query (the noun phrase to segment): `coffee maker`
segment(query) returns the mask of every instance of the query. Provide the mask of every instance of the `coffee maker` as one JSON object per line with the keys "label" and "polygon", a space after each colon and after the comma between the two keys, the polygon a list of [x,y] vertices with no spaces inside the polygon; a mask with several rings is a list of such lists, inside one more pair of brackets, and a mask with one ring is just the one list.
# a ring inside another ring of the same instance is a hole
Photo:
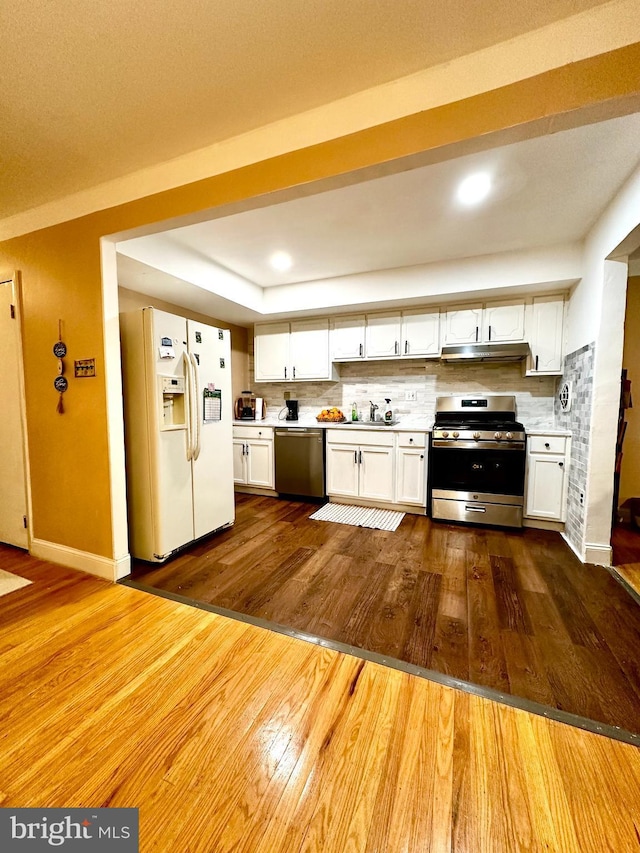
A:
{"label": "coffee maker", "polygon": [[285,402],[287,407],[286,420],[289,421],[298,421],[298,400],[286,400]]}

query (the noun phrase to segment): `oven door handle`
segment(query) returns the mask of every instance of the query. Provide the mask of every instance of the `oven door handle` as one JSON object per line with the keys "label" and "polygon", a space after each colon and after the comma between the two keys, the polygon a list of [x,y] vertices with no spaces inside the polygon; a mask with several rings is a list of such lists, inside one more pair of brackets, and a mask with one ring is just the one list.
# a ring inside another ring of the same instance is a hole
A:
{"label": "oven door handle", "polygon": [[482,506],[477,506],[466,504],[465,505],[465,511],[472,512],[486,513],[486,507]]}

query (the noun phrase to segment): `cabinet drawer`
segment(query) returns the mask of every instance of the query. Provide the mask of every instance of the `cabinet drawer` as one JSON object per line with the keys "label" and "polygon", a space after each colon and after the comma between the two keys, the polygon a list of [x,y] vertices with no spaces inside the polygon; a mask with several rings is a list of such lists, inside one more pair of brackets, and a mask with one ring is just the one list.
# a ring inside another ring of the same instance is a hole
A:
{"label": "cabinet drawer", "polygon": [[416,433],[400,432],[398,434],[398,447],[407,447],[426,448],[426,434],[417,432]]}
{"label": "cabinet drawer", "polygon": [[273,440],[273,427],[255,426],[233,426],[233,437],[241,439],[260,439]]}
{"label": "cabinet drawer", "polygon": [[528,449],[530,453],[535,453],[564,454],[566,450],[566,446],[567,436],[554,436],[534,435],[528,437]]}
{"label": "cabinet drawer", "polygon": [[327,429],[327,444],[346,444],[358,446],[363,445],[393,447],[394,441],[394,433],[389,431],[379,430],[374,428],[360,429],[348,427],[344,427],[339,429]]}

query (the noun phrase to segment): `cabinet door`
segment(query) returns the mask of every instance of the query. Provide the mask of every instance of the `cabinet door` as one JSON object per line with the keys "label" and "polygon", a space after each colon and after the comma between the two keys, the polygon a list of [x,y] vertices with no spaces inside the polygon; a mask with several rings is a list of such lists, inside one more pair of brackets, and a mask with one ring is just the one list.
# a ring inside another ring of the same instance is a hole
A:
{"label": "cabinet door", "polygon": [[368,315],[366,327],[366,344],[365,349],[367,358],[378,358],[399,357],[401,350],[401,312],[396,312],[386,315]]}
{"label": "cabinet door", "polygon": [[364,358],[365,342],[365,315],[355,315],[351,316],[339,317],[332,320],[331,327],[331,358],[335,361],[358,359]]}
{"label": "cabinet door", "polygon": [[440,352],[440,315],[439,311],[428,313],[420,311],[402,313],[401,355],[406,357],[417,356],[437,356]]}
{"label": "cabinet door", "polygon": [[394,451],[393,447],[371,446],[361,446],[359,453],[359,480],[360,486],[359,491],[360,497],[393,502],[393,471]]}
{"label": "cabinet door", "polygon": [[426,448],[418,448],[399,447],[397,455],[396,484],[396,501],[400,503],[416,504],[422,506],[426,506]]}
{"label": "cabinet door", "polygon": [[487,342],[514,342],[525,341],[525,304],[523,299],[506,303],[486,304],[483,315],[483,340]]}
{"label": "cabinet door", "polygon": [[444,345],[452,345],[479,342],[481,334],[482,308],[481,304],[462,306],[457,309],[447,310],[445,317]]}
{"label": "cabinet door", "polygon": [[246,442],[238,439],[233,439],[233,471],[234,483],[239,484],[246,484],[245,449]]}
{"label": "cabinet door", "polygon": [[294,322],[290,324],[291,335],[290,340],[290,350],[291,378],[300,380],[307,379],[329,379],[329,330],[328,319],[313,320]]}
{"label": "cabinet door", "polygon": [[255,326],[254,349],[255,364],[254,369],[256,382],[267,381],[279,381],[291,378],[289,364],[289,323],[274,323]]}
{"label": "cabinet door", "polygon": [[556,296],[534,297],[531,307],[531,318],[529,328],[529,340],[531,351],[531,361],[528,373],[545,373],[562,374],[563,347],[564,298]]}
{"label": "cabinet door", "polygon": [[563,521],[563,505],[565,470],[565,457],[552,455],[538,456],[532,454],[528,455],[527,479],[527,487],[525,516],[558,521]]}
{"label": "cabinet door", "polygon": [[257,486],[265,488],[274,488],[274,468],[273,441],[256,439],[252,439],[245,442],[247,449],[246,459],[247,479],[247,485]]}
{"label": "cabinet door", "polygon": [[327,445],[326,452],[327,480],[327,494],[358,497],[358,481],[359,467],[357,462],[358,456],[358,446],[342,445]]}

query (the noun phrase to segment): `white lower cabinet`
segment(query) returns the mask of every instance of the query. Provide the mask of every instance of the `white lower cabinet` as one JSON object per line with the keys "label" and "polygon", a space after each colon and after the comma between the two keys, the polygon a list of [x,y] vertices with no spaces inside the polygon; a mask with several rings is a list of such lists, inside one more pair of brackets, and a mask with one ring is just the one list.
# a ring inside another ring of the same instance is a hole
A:
{"label": "white lower cabinet", "polygon": [[550,521],[564,522],[566,517],[567,480],[570,444],[570,437],[540,433],[528,435],[527,454],[525,517]]}
{"label": "white lower cabinet", "polygon": [[394,434],[390,433],[362,430],[327,430],[326,467],[327,494],[346,497],[359,497],[379,501],[394,502]]}
{"label": "white lower cabinet", "polygon": [[361,498],[383,503],[412,505],[426,507],[426,433],[420,432],[411,433],[386,430],[357,429],[357,428],[327,430],[326,458],[327,474],[326,478],[328,495],[336,497]]}
{"label": "white lower cabinet", "polygon": [[234,483],[238,485],[246,485],[256,487],[274,489],[274,454],[273,429],[269,427],[234,427],[233,434],[233,459]]}
{"label": "white lower cabinet", "polygon": [[426,507],[426,469],[427,460],[426,433],[398,433],[396,457],[396,494],[395,499],[397,503],[412,504]]}

